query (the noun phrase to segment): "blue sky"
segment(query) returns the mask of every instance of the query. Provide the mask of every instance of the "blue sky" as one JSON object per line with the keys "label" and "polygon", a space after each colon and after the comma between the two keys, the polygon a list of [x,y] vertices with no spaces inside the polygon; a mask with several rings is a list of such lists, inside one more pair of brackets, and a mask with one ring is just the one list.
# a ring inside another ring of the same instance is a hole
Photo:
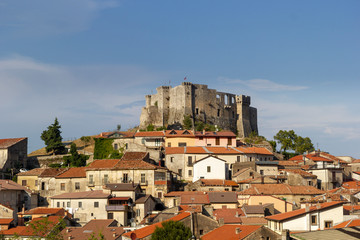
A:
{"label": "blue sky", "polygon": [[144,95],[154,93],[157,86],[169,84],[173,86],[180,84],[186,75],[188,81],[201,84],[223,91],[251,96],[253,106],[258,108],[259,133],[270,139],[281,129],[293,129],[297,134],[310,137],[316,146],[337,156],[348,155],[360,159],[360,117],[358,92],[360,88],[360,2],[356,0],[340,1],[325,0],[313,1],[256,1],[170,1],[64,0],[58,1],[36,0],[1,0],[0,5],[0,128],[0,138],[29,137],[29,152],[44,146],[40,138],[41,132],[58,117],[65,140],[115,129],[118,123],[124,129],[138,125],[140,112],[144,102]]}

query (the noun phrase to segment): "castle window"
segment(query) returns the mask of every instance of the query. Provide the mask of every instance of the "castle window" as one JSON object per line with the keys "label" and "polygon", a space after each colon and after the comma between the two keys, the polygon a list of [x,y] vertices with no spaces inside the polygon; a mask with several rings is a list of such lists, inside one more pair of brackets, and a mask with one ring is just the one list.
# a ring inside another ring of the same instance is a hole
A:
{"label": "castle window", "polygon": [[188,170],[188,176],[191,177],[192,175],[192,170]]}
{"label": "castle window", "polygon": [[114,150],[118,150],[118,144],[114,144]]}
{"label": "castle window", "polygon": [[218,109],[217,111],[217,115],[219,118],[220,114],[220,109]]}
{"label": "castle window", "polygon": [[196,115],[200,114],[199,113],[199,109],[197,107],[196,109]]}

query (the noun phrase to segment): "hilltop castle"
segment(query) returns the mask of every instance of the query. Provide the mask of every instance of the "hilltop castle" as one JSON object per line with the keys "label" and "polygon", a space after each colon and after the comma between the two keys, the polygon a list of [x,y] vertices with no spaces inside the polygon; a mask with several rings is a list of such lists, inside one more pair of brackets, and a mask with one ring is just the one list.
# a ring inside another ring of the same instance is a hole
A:
{"label": "hilltop castle", "polygon": [[194,121],[199,120],[209,124],[216,125],[221,128],[237,132],[239,137],[247,137],[253,131],[258,132],[257,123],[257,109],[250,106],[250,96],[236,95],[228,93],[218,92],[214,89],[208,89],[208,85],[197,84],[193,84],[189,82],[184,82],[180,85],[175,87],[167,86],[158,87],[156,94],[146,96],[146,106],[142,108],[142,112],[140,118],[140,128],[146,128],[147,125],[152,124],[157,127],[177,123],[182,123],[185,115],[190,115]]}

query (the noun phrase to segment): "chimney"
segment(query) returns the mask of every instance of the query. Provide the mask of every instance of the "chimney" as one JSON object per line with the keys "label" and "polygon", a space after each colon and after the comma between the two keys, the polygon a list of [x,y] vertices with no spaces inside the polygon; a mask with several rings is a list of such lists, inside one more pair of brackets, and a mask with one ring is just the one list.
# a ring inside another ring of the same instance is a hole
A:
{"label": "chimney", "polygon": [[264,176],[261,176],[261,184],[264,184]]}
{"label": "chimney", "polygon": [[241,230],[240,228],[236,228],[235,230],[235,234],[240,234]]}
{"label": "chimney", "polygon": [[309,212],[310,208],[310,207],[308,203],[306,203],[305,208],[305,212]]}
{"label": "chimney", "polygon": [[205,135],[205,129],[203,129],[202,134]]}

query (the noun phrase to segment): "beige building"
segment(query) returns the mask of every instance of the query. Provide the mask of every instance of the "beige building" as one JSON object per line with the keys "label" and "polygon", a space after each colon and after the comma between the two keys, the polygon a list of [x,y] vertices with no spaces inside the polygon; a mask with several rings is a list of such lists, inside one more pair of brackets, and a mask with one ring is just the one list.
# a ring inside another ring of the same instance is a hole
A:
{"label": "beige building", "polygon": [[294,209],[294,205],[291,203],[283,199],[270,195],[252,195],[249,197],[244,198],[246,199],[245,203],[242,198],[242,196],[238,196],[239,203],[240,202],[242,202],[242,205],[260,205],[273,204],[274,208],[274,212],[275,214],[287,212],[295,210]]}
{"label": "beige building", "polygon": [[86,191],[86,167],[79,167],[75,168],[70,168],[55,177],[55,194],[58,195],[62,193],[64,193],[81,192]]}
{"label": "beige building", "polygon": [[13,176],[9,172],[19,171],[18,169],[27,167],[27,152],[28,138],[11,138],[9,139],[0,139],[0,173],[2,176],[2,178],[10,178]]}

